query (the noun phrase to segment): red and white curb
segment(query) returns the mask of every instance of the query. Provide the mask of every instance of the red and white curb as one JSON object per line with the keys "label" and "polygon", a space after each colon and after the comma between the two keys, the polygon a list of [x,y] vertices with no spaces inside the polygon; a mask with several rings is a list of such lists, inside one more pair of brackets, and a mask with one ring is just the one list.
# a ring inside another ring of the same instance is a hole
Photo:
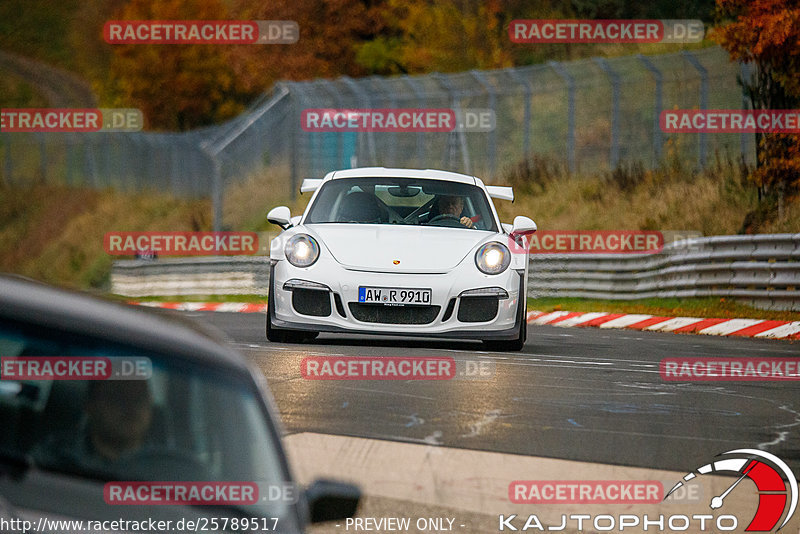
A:
{"label": "red and white curb", "polygon": [[199,311],[229,312],[248,313],[266,312],[266,304],[240,303],[222,303],[174,302],[142,302],[130,301],[128,304],[152,307],[194,312]]}
{"label": "red and white curb", "polygon": [[719,318],[709,319],[685,317],[670,317],[634,314],[595,312],[584,313],[580,312],[558,311],[550,312],[532,311],[527,313],[527,320],[529,324],[571,327],[625,328],[634,330],[700,334],[707,335],[732,336],[779,339],[800,339],[800,321],[791,322],[787,321],[744,319],[725,319]]}
{"label": "red and white curb", "polygon": [[[725,319],[719,318],[709,319],[685,317],[670,317],[621,313],[556,311],[552,312],[530,311],[527,315],[528,324],[570,327],[625,328],[634,330],[700,334],[778,339],[800,339],[800,322],[747,319]],[[249,313],[266,313],[266,304],[241,303],[153,302],[134,302],[128,303],[137,305],[193,312],[202,311]]]}

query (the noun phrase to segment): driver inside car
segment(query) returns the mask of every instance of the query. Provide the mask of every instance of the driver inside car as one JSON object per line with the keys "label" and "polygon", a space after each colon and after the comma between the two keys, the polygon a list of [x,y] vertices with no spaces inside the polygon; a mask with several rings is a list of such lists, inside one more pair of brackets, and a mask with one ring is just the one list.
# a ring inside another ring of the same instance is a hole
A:
{"label": "driver inside car", "polygon": [[462,196],[443,196],[438,199],[438,206],[440,215],[452,215],[464,226],[468,228],[473,228],[474,225],[472,220],[468,217],[461,215],[464,208],[464,201]]}
{"label": "driver inside car", "polygon": [[75,431],[59,435],[51,435],[34,449],[33,454],[38,463],[78,467],[104,471],[133,458],[146,449],[145,441],[153,419],[153,403],[147,381],[90,381],[82,420]]}

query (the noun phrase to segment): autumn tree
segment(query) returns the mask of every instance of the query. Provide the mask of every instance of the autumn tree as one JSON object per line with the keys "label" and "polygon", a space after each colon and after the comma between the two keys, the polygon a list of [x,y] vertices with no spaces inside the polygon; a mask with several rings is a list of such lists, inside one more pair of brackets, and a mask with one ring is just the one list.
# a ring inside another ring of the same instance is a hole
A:
{"label": "autumn tree", "polygon": [[[105,94],[114,95],[114,104],[123,107],[141,108],[150,129],[185,130],[219,122],[237,115],[260,93],[263,87],[248,85],[242,77],[238,76],[231,58],[233,48],[258,45],[172,44],[114,44],[110,68],[110,80]],[[200,2],[189,0],[130,0],[114,17],[123,20],[222,20],[231,18],[223,0],[207,0]]]}
{"label": "autumn tree", "polygon": [[[731,59],[754,64],[755,74],[752,79],[742,79],[741,81],[754,109],[788,110],[800,107],[800,5],[794,0],[717,0],[718,13],[722,21],[711,35],[729,52]],[[757,166],[751,177],[761,190],[777,197],[779,219],[783,219],[783,203],[786,196],[791,198],[800,192],[800,136],[776,133],[756,133]]]}
{"label": "autumn tree", "polygon": [[445,0],[434,2],[427,0],[390,0],[381,12],[388,30],[375,39],[358,46],[358,61],[371,72],[381,74],[444,72],[510,67],[513,63],[506,28],[510,20],[501,0],[486,0],[478,2],[466,0]]}

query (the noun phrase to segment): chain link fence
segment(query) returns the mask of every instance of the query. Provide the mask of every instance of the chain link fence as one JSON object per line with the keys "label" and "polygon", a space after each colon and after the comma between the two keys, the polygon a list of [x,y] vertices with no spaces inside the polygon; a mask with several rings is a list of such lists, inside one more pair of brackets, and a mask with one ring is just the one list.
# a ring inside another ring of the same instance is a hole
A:
{"label": "chain link fence", "polygon": [[[304,177],[319,177],[334,169],[376,165],[444,169],[478,175],[490,182],[524,157],[535,155],[561,162],[575,174],[611,169],[625,162],[638,161],[651,168],[664,158],[677,157],[703,168],[717,152],[754,162],[755,153],[753,134],[665,134],[658,127],[661,110],[688,109],[747,108],[737,77],[752,75],[744,66],[729,61],[726,51],[716,47],[696,51],[652,56],[629,56],[610,59],[597,58],[508,69],[418,76],[376,77],[279,83],[242,115],[222,125],[185,133],[0,133],[0,173],[7,184],[36,182],[58,183],[137,190],[150,188],[187,196],[213,196],[218,218],[226,185],[257,173],[279,174],[294,193]],[[410,108],[493,109],[497,125],[491,132],[391,132],[305,132],[301,127],[301,111],[310,108]]]}

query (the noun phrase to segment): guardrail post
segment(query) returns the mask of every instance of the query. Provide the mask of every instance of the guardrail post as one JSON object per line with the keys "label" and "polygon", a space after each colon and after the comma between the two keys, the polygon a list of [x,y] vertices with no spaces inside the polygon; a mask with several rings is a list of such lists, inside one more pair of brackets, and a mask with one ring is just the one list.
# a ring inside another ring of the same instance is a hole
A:
{"label": "guardrail post", "polygon": [[[681,54],[697,71],[700,75],[701,80],[700,97],[700,109],[704,110],[708,109],[708,71],[697,59],[694,55],[684,49]],[[707,136],[706,132],[702,131],[699,133],[698,162],[700,168],[705,168],[707,157]]]}
{"label": "guardrail post", "polygon": [[525,94],[524,115],[523,119],[524,123],[523,128],[523,147],[526,160],[529,159],[531,150],[530,142],[531,130],[531,119],[532,87],[530,81],[523,77],[518,70],[513,68],[506,71],[519,83],[523,86]]}
{"label": "guardrail post", "polygon": [[592,58],[600,69],[606,73],[611,83],[612,89],[612,106],[611,129],[611,143],[609,159],[610,164],[610,168],[614,169],[619,165],[619,131],[620,127],[619,122],[620,92],[620,77],[618,73],[613,70],[606,59],[599,57]]}
{"label": "guardrail post", "polygon": [[637,57],[647,70],[651,73],[655,83],[654,109],[653,130],[653,142],[654,166],[660,161],[663,147],[663,137],[660,125],[660,115],[663,109],[663,74],[647,57],[641,54],[637,54]]}
{"label": "guardrail post", "polygon": [[494,115],[495,123],[495,128],[488,132],[488,144],[489,172],[490,176],[494,179],[496,171],[496,118],[496,89],[487,81],[485,73],[477,70],[471,70],[470,73],[481,85],[488,94],[489,107]]}
{"label": "guardrail post", "polygon": [[564,81],[567,87],[568,93],[568,115],[567,152],[568,166],[570,173],[576,173],[575,146],[575,110],[576,106],[575,101],[576,85],[574,79],[562,64],[555,61],[549,61],[548,64]]}

